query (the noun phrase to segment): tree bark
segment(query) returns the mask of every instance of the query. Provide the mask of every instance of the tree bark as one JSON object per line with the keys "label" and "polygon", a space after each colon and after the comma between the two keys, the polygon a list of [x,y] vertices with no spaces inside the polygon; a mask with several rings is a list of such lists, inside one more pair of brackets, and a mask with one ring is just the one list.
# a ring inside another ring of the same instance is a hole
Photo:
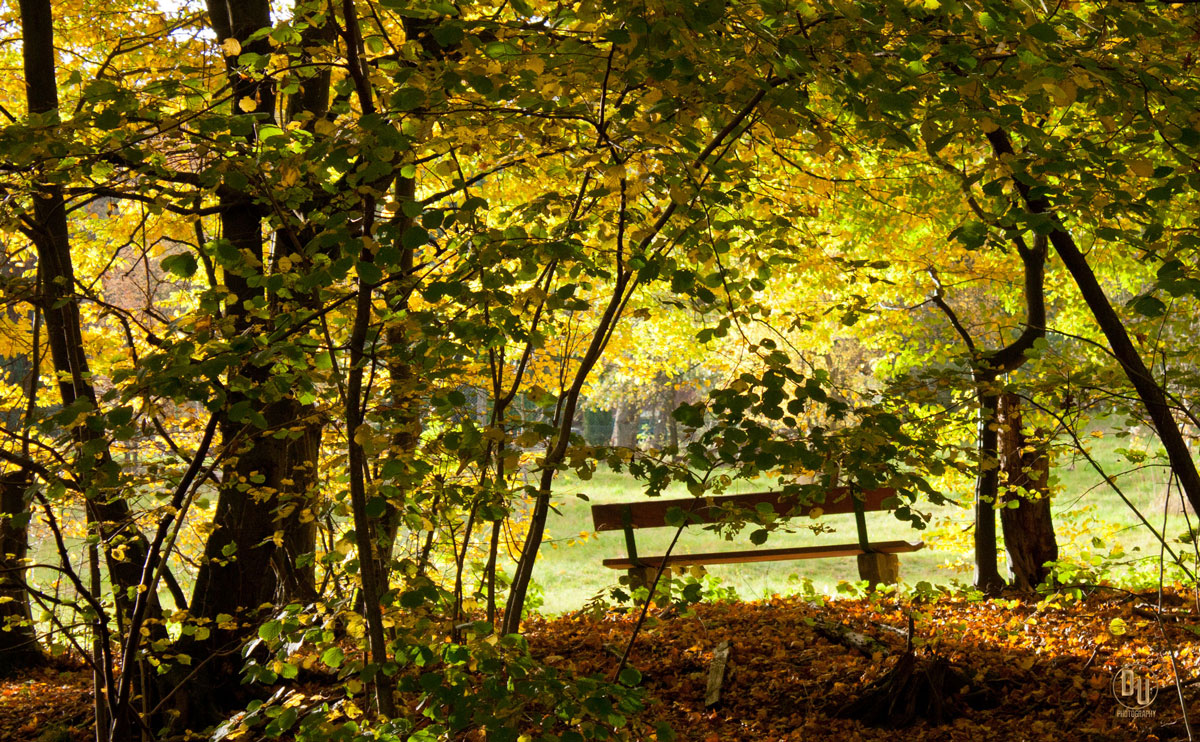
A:
{"label": "tree bark", "polygon": [[614,420],[611,441],[612,446],[632,449],[637,447],[638,439],[638,432],[639,411],[635,405],[626,401],[621,401],[614,412]]}
{"label": "tree bark", "polygon": [[1000,441],[999,450],[1000,468],[1007,485],[1000,511],[1004,539],[1015,586],[1023,591],[1032,591],[1047,578],[1049,571],[1044,565],[1058,559],[1058,550],[1052,517],[1049,484],[1050,461],[1048,443],[1035,437],[1027,437],[1022,428],[1020,398],[1013,394],[1003,394],[999,404]]}
{"label": "tree bark", "polygon": [[[92,418],[100,409],[84,347],[65,200],[61,187],[51,184],[38,184],[33,195],[33,224],[28,232],[38,254],[38,299],[43,315],[61,402],[64,409],[75,407]],[[85,510],[89,525],[95,528],[102,539],[119,626],[130,616],[149,546],[133,519],[127,501],[115,493],[120,475],[103,432],[85,423],[72,426],[71,433],[78,452],[75,464],[80,481],[85,484]],[[22,49],[28,111],[43,126],[57,124],[59,111],[52,11],[49,0],[21,0]],[[132,736],[134,722],[127,708],[110,722],[108,731],[113,740]],[[146,608],[146,616],[157,619],[161,614],[156,595],[150,595]],[[150,626],[151,635],[161,635],[161,624]],[[124,667],[123,672],[138,672],[136,667]],[[111,698],[117,689],[106,687]]]}
{"label": "tree bark", "polygon": [[[356,295],[354,320],[348,345],[349,359],[345,401],[345,414],[347,430],[349,490],[353,516],[354,533],[359,559],[359,571],[367,630],[368,646],[377,711],[385,718],[396,715],[392,676],[385,670],[388,654],[380,600],[387,587],[386,574],[382,574],[375,553],[376,532],[368,515],[365,475],[368,466],[360,435],[371,433],[364,416],[363,378],[366,356],[367,336],[373,313],[372,296],[374,285],[360,275]],[[366,63],[359,54],[363,43],[353,0],[342,0],[344,40],[350,77],[354,82],[362,113],[369,116],[375,112]],[[362,200],[362,235],[364,239],[372,236],[376,202],[372,195],[363,195]],[[364,241],[359,257],[360,264],[372,262],[373,254]]]}
{"label": "tree bark", "polygon": [[[423,383],[413,367],[411,341],[402,322],[392,322],[386,330],[390,404],[394,432],[391,437],[390,455],[406,463],[399,489],[404,497],[411,488],[409,472],[415,471],[412,462],[419,444],[422,427],[419,405]],[[406,503],[399,498],[387,501],[384,516],[375,528],[379,547],[377,558],[379,573],[386,583]],[[412,248],[402,247],[399,281],[394,281],[386,299],[390,310],[407,315],[414,274],[415,257]],[[416,183],[414,178],[399,177],[395,184],[396,201],[400,204],[415,202]],[[414,224],[401,207],[396,216],[396,234],[402,234]]]}
{"label": "tree bark", "polygon": [[935,272],[930,271],[937,288],[931,300],[940,308],[962,340],[967,351],[977,400],[977,436],[978,468],[975,491],[975,507],[976,523],[974,539],[975,574],[974,585],[985,593],[996,593],[1006,585],[999,572],[995,511],[999,500],[998,409],[1000,396],[995,384],[1000,374],[1014,370],[1024,364],[1035,341],[1045,336],[1046,314],[1044,296],[1045,259],[1048,249],[1046,238],[1038,234],[1031,248],[1019,234],[1013,241],[1023,264],[1026,317],[1021,334],[1006,346],[994,351],[981,350],[942,294],[941,284]]}
{"label": "tree bark", "polygon": [[974,586],[987,594],[996,593],[1006,585],[999,572],[996,523],[996,509],[999,493],[998,437],[996,421],[999,397],[989,382],[977,390],[978,404],[978,469],[975,491],[975,527],[974,550],[975,563]]}
{"label": "tree bark", "polygon": [[[193,725],[211,720],[218,709],[237,702],[237,689],[227,681],[240,670],[239,646],[253,631],[260,607],[277,599],[315,598],[311,568],[297,565],[298,556],[315,548],[311,521],[302,514],[313,505],[322,425],[311,405],[303,405],[291,394],[276,398],[262,396],[272,372],[269,367],[251,363],[229,374],[242,379],[230,392],[218,426],[227,454],[213,524],[193,589],[191,611],[193,618],[212,621],[207,638],[182,637],[176,650],[206,664],[175,697],[182,722]],[[265,294],[259,279],[265,272],[266,247],[264,210],[249,193],[222,186],[217,189],[221,235],[244,257],[241,266],[225,266],[223,281],[229,298],[225,311],[233,330],[232,342],[250,354],[264,319],[249,308],[266,300],[277,318],[290,308],[304,307],[304,297],[294,298],[295,304],[286,306],[278,296]],[[209,0],[209,18],[219,41],[236,39],[244,52],[268,55],[273,51],[267,38],[248,39],[253,33],[272,24],[268,0],[246,0],[237,3]],[[254,117],[263,124],[275,121],[276,92],[271,78],[242,74],[235,57],[226,57],[226,70],[232,94],[230,104],[233,115]],[[278,234],[277,249],[284,256],[302,252],[305,230]],[[262,428],[228,416],[230,407],[244,402],[261,415]],[[319,78],[302,91],[302,99],[321,99]],[[214,620],[222,613],[239,618],[220,629]],[[246,137],[247,146],[255,143],[253,132]],[[280,430],[294,433],[277,439]]]}
{"label": "tree bark", "polygon": [[0,473],[0,677],[43,664],[45,659],[38,643],[32,620],[25,580],[25,563],[28,547],[28,523],[30,511],[25,492],[30,482],[22,472]]}
{"label": "tree bark", "polygon": [[[39,300],[43,309],[52,361],[58,380],[59,395],[64,409],[82,401],[94,414],[99,408],[83,343],[78,301],[74,293],[75,278],[64,199],[60,187],[40,185],[34,195],[34,225],[31,236],[39,258]],[[90,521],[98,524],[106,546],[106,557],[113,584],[118,611],[127,611],[130,603],[126,590],[138,584],[146,546],[145,538],[135,527],[126,501],[102,490],[116,484],[116,468],[103,435],[82,423],[71,428],[76,444],[96,451],[89,461],[81,456],[78,464],[88,484],[87,510]],[[57,118],[58,110],[52,18],[50,0],[22,0],[23,57],[29,113],[42,116],[46,123]]]}
{"label": "tree bark", "polygon": [[677,386],[671,384],[667,398],[667,405],[663,412],[664,418],[666,421],[668,432],[668,445],[673,450],[677,450],[679,446],[679,440],[678,423],[673,414],[679,403]]}

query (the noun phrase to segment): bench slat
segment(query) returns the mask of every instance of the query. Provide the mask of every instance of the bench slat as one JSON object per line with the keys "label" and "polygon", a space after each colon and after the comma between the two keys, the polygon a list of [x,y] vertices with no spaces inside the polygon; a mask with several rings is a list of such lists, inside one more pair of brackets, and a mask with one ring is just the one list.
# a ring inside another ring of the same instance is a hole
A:
{"label": "bench slat", "polygon": [[[805,559],[852,556],[864,553],[860,545],[855,543],[841,545],[796,547],[725,552],[719,552],[670,555],[665,561],[666,566],[744,563],[796,559]],[[924,548],[925,543],[898,540],[870,544],[875,551],[881,553],[898,553],[913,552]],[[612,558],[603,560],[603,566],[615,569],[630,569],[636,566],[630,558]],[[639,561],[645,566],[660,567],[665,562],[662,555],[640,557]]]}
{"label": "bench slat", "polygon": [[[786,515],[793,509],[795,500],[777,491],[697,498],[652,499],[628,503],[596,504],[591,507],[595,531],[620,530],[627,525],[622,512],[629,507],[631,518],[629,524],[634,529],[668,526],[666,516],[669,509],[677,507],[689,514],[689,522],[711,523],[719,520],[723,506],[732,505],[742,508],[754,509],[760,503],[768,504],[780,515]],[[853,502],[849,488],[837,487],[826,491],[826,502],[803,507],[799,515],[808,515],[813,508],[820,508],[823,514],[840,514],[853,512]],[[870,512],[883,510],[883,501],[897,494],[891,487],[863,491],[864,511]]]}

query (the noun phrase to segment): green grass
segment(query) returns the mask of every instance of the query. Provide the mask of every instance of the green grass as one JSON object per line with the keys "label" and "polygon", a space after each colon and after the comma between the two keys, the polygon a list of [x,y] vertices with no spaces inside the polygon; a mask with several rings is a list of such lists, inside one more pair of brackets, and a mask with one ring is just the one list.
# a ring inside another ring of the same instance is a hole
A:
{"label": "green grass", "polygon": [[[536,565],[534,579],[545,595],[541,611],[550,615],[577,610],[590,599],[616,585],[623,572],[602,567],[602,559],[625,555],[624,537],[620,531],[593,533],[590,506],[594,503],[633,501],[644,496],[637,481],[627,475],[600,471],[588,482],[563,474],[556,483],[555,509],[547,525],[547,538]],[[1054,476],[1057,483],[1054,511],[1061,560],[1080,562],[1096,554],[1107,555],[1117,543],[1127,552],[1113,576],[1122,579],[1140,578],[1143,583],[1157,579],[1159,543],[1111,488],[1100,484],[1101,478],[1082,456],[1064,452],[1056,457]],[[925,540],[925,550],[900,555],[902,580],[910,585],[922,580],[938,584],[971,580],[972,512],[968,507],[917,505],[933,517],[929,528],[921,532],[885,513],[866,514],[872,540]],[[857,581],[856,560],[845,557],[712,566],[707,571],[747,601],[797,591],[806,578],[818,591],[833,594],[839,581]],[[1162,528],[1167,469],[1161,465],[1136,469],[1117,452],[1117,448],[1148,448],[1147,440],[1117,439],[1111,434],[1087,439],[1093,455],[1110,474],[1120,474],[1117,484],[1158,530]],[[819,522],[837,532],[815,535],[798,523],[796,533],[773,533],[764,547],[848,543],[857,540],[852,514],[823,517]],[[713,532],[694,526],[684,531],[675,553],[750,549],[749,528],[729,542]],[[637,531],[638,551],[644,555],[664,553],[675,529],[661,528]],[[31,543],[34,562],[52,564],[59,560],[47,534]],[[1175,494],[1176,507],[1168,519],[1166,531],[1170,542],[1188,530]],[[945,494],[963,503],[970,503],[970,482],[965,481]],[[57,574],[36,568],[33,578],[42,585],[51,584]],[[730,493],[770,489],[739,482]],[[667,497],[686,497],[686,490],[680,484],[667,491]],[[174,605],[166,590],[160,590],[164,604]],[[1190,551],[1192,546],[1173,543],[1177,551]],[[1092,538],[1102,539],[1104,546],[1096,547]]]}
{"label": "green grass", "polygon": [[[638,483],[629,476],[612,473],[597,473],[589,482],[561,476],[556,489],[555,508],[547,526],[548,538],[536,565],[534,579],[546,595],[541,612],[552,614],[576,610],[592,597],[617,584],[622,572],[602,567],[602,559],[626,554],[622,532],[592,532],[590,504],[638,500],[642,495]],[[1129,562],[1115,571],[1115,577],[1157,579],[1158,542],[1110,487],[1099,485],[1103,481],[1082,456],[1066,453],[1057,456],[1053,474],[1059,485],[1053,505],[1061,560],[1082,561],[1097,553],[1107,555],[1118,542],[1131,557],[1153,557],[1152,561]],[[887,513],[868,513],[868,527],[872,540],[925,540],[925,550],[901,555],[901,579],[910,585],[922,580],[939,584],[971,580],[971,513],[970,508],[926,505],[917,507],[933,516],[930,528],[919,532]],[[835,558],[710,566],[707,571],[747,600],[797,591],[802,578],[810,579],[817,591],[833,593],[839,581],[858,580],[855,559]],[[1161,466],[1120,474],[1116,483],[1158,530],[1162,527],[1167,470]],[[772,535],[765,547],[844,543],[856,541],[853,515],[836,515],[820,519],[837,532],[816,535],[801,527],[797,533]],[[684,532],[674,552],[734,550],[751,547],[746,530],[729,543],[716,534],[693,526]],[[1111,476],[1132,468],[1117,452],[1118,447],[1147,449],[1147,442],[1109,436],[1087,440],[1093,455]],[[675,530],[671,528],[637,530],[638,551],[643,554],[663,554]],[[1166,532],[1171,539],[1187,531],[1178,507],[1169,517]],[[964,482],[959,490],[944,493],[961,502],[970,503],[970,482]],[[667,491],[667,496],[684,497],[687,492],[681,487]],[[730,492],[761,490],[744,484]],[[577,497],[586,493],[590,502]]]}

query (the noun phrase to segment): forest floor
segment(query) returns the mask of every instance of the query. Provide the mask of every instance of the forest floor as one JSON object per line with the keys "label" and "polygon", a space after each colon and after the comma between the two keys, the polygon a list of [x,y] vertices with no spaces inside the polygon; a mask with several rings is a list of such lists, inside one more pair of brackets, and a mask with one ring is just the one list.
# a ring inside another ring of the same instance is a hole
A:
{"label": "forest floor", "polygon": [[[630,664],[641,672],[646,706],[637,728],[649,730],[654,722],[668,722],[680,739],[704,742],[796,740],[1174,740],[1188,739],[1175,678],[1177,671],[1193,726],[1200,727],[1200,618],[1194,606],[1172,592],[1166,595],[1160,614],[1157,595],[1104,590],[1079,602],[1056,604],[1016,598],[981,602],[947,596],[922,604],[883,598],[811,602],[798,596],[751,603],[706,603],[683,609],[652,610],[630,654]],[[922,720],[902,730],[868,727],[854,719],[839,717],[838,710],[899,662],[907,649],[910,615],[917,661],[942,656],[970,680],[970,703],[946,698],[946,721],[936,726]],[[82,742],[89,739],[90,677],[85,671],[63,667],[0,683],[0,740],[7,742]],[[548,664],[570,672],[611,677],[636,622],[636,613],[530,619],[525,626],[533,653]],[[727,640],[732,649],[719,704],[705,708],[706,685],[715,647]],[[870,656],[828,636],[830,627],[853,630],[881,642]],[[1128,667],[1127,680],[1146,684],[1153,699],[1140,704],[1136,696],[1120,697],[1119,672]]]}
{"label": "forest floor", "polygon": [[[640,671],[648,697],[647,719],[667,721],[682,739],[706,742],[789,740],[1154,740],[1188,739],[1170,658],[1173,653],[1193,726],[1200,732],[1200,637],[1195,633],[1200,616],[1175,594],[1165,596],[1161,622],[1156,616],[1157,596],[1105,591],[1073,604],[1057,606],[1021,599],[976,601],[948,597],[917,606],[862,599],[811,603],[795,596],[754,603],[699,604],[689,614],[657,619],[638,636],[629,662]],[[922,721],[902,730],[868,728],[854,719],[840,718],[837,711],[896,664],[907,647],[908,614],[914,613],[917,657],[940,655],[965,672],[988,699],[977,708],[961,703],[962,715],[937,727]],[[636,618],[611,615],[601,620],[567,617],[528,623],[531,647],[545,661],[582,674],[613,674]],[[887,657],[869,656],[823,636],[817,629],[832,623],[848,627],[888,645]],[[705,709],[706,684],[714,648],[727,639],[733,645],[728,674],[717,706]],[[1130,667],[1136,682],[1148,682],[1155,699],[1140,709],[1136,697],[1121,698],[1140,718],[1132,718],[1117,697],[1121,689],[1114,681],[1122,667]]]}

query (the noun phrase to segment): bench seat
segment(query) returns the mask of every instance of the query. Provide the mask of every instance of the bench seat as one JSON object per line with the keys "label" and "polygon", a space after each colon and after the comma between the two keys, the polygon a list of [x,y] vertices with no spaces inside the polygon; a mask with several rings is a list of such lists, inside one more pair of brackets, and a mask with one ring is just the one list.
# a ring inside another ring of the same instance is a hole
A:
{"label": "bench seat", "polygon": [[[743,551],[678,554],[672,554],[664,560],[663,556],[640,556],[636,561],[627,557],[603,559],[603,565],[608,568],[629,570],[639,566],[656,568],[676,566],[747,563],[796,559],[807,559],[854,556],[866,553],[858,543],[847,544],[747,550]],[[874,553],[894,554],[912,552],[925,548],[925,543],[896,540],[870,544]]]}
{"label": "bench seat", "polygon": [[[595,531],[624,531],[627,557],[603,559],[603,567],[628,570],[630,586],[657,584],[659,575],[669,575],[673,566],[749,563],[782,560],[856,556],[860,575],[872,588],[881,583],[895,584],[899,574],[898,554],[924,549],[924,542],[894,541],[872,542],[867,533],[865,513],[890,510],[901,503],[894,489],[884,487],[865,490],[852,490],[847,487],[832,487],[817,495],[819,502],[801,500],[798,493],[781,491],[670,499],[654,498],[637,502],[596,504],[591,507]],[[681,527],[685,524],[718,523],[746,512],[761,524],[763,516],[788,518],[801,517],[819,518],[825,515],[854,513],[858,542],[845,544],[647,556],[638,555],[635,540],[635,530],[644,528]]]}

